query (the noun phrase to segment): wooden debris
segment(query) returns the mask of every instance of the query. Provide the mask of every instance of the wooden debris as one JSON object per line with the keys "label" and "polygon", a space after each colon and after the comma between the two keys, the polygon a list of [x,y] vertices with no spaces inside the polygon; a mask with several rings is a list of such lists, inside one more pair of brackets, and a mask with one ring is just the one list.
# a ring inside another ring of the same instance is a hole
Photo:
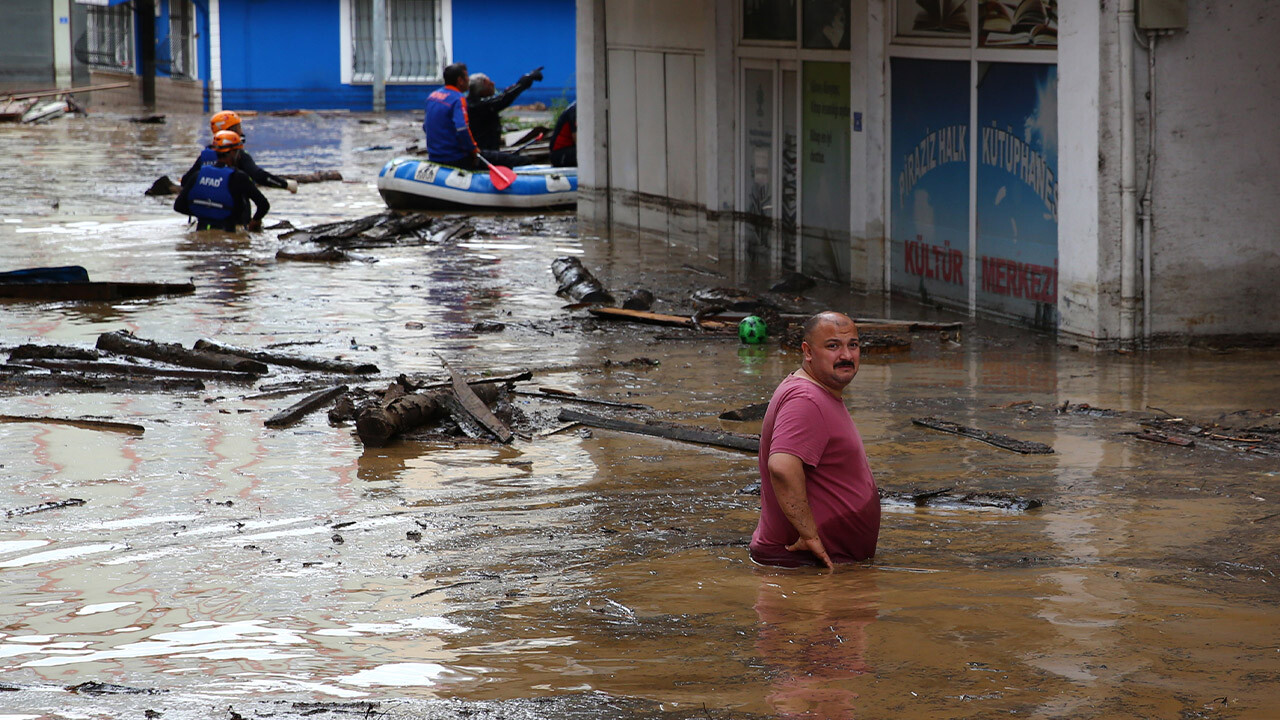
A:
{"label": "wooden debris", "polygon": [[671,423],[663,423],[651,420],[643,423],[598,416],[567,409],[562,409],[558,417],[561,422],[576,422],[593,427],[632,433],[753,452],[759,452],[759,440],[758,436],[707,430]]}
{"label": "wooden debris", "polygon": [[314,358],[250,349],[227,345],[210,340],[202,339],[195,343],[194,348],[198,351],[207,351],[220,354],[245,358],[265,363],[315,371],[348,374],[376,374],[379,368],[369,363],[355,363],[319,358]]}
{"label": "wooden debris", "polygon": [[0,415],[0,423],[35,423],[65,425],[85,429],[98,430],[131,434],[141,434],[145,433],[145,427],[137,424],[87,419],[63,418],[36,416]]}
{"label": "wooden debris", "polygon": [[1005,449],[1024,454],[1050,454],[1054,452],[1053,448],[1045,444],[1032,441],[1023,441],[979,429],[962,426],[956,423],[934,417],[912,418],[912,424],[975,439]]}
{"label": "wooden debris", "polygon": [[92,376],[61,374],[38,374],[23,372],[22,373],[0,374],[0,392],[16,391],[28,395],[41,391],[120,392],[177,392],[200,391],[205,389],[204,383],[196,379],[162,378],[146,378],[115,376]]}
{"label": "wooden debris", "polygon": [[266,365],[257,361],[240,357],[212,352],[189,350],[176,343],[162,343],[138,338],[127,331],[117,331],[100,334],[97,343],[97,348],[115,353],[140,357],[191,367],[261,374],[267,374],[268,369]]}
{"label": "wooden debris", "polygon": [[[587,309],[593,315],[604,319],[621,320],[665,326],[694,328],[695,324],[693,318],[617,308],[597,307]],[[724,330],[728,327],[725,323],[712,320],[705,320],[699,324],[702,329],[712,331]]]}
{"label": "wooden debris", "polygon": [[879,492],[882,501],[890,504],[963,509],[994,509],[1020,511],[1032,510],[1044,506],[1041,500],[1000,493],[979,492],[973,493],[953,493],[954,488],[949,487],[928,491],[906,492],[887,491],[880,487]]}
{"label": "wooden debris", "polygon": [[77,498],[71,498],[65,500],[51,501],[5,511],[6,517],[14,517],[27,515],[61,508],[81,506],[87,503],[85,500]]}
{"label": "wooden debris", "polygon": [[584,267],[578,258],[571,256],[561,256],[552,261],[551,269],[558,286],[555,294],[580,302],[594,302],[612,304],[616,301],[598,279]]}
{"label": "wooden debris", "polygon": [[455,370],[441,358],[441,362],[450,375],[454,395],[460,405],[465,412],[482,425],[502,443],[509,443],[514,439],[514,435],[509,428],[490,411],[486,405]]}
{"label": "wooden debris", "polygon": [[348,262],[353,259],[346,251],[336,248],[331,247],[320,250],[308,251],[291,251],[283,249],[278,250],[275,257],[279,260],[310,262]]}
{"label": "wooden debris", "polygon": [[330,402],[348,391],[348,385],[338,385],[314,392],[296,403],[272,416],[263,422],[265,426],[276,428],[285,427],[297,422],[311,412]]}
{"label": "wooden debris", "polygon": [[180,185],[175,184],[167,175],[161,175],[144,193],[144,195],[151,196],[160,196],[175,195],[179,193],[181,189]]}
{"label": "wooden debris", "polygon": [[720,414],[718,418],[723,420],[738,421],[748,421],[761,420],[765,417],[769,404],[769,402],[748,405],[741,408],[726,411]]}
{"label": "wooden debris", "polygon": [[[446,409],[444,398],[452,395],[452,391],[436,391],[428,394],[412,393],[403,395],[383,404],[366,407],[358,411],[356,421],[357,434],[366,446],[383,446],[397,435],[438,420],[444,416]],[[486,405],[497,401],[501,388],[490,384],[474,387],[473,391]]]}
{"label": "wooden debris", "polygon": [[1194,441],[1184,437],[1171,436],[1161,432],[1155,431],[1145,431],[1135,433],[1134,436],[1138,439],[1150,442],[1177,446],[1191,448],[1195,446]]}
{"label": "wooden debris", "polygon": [[[497,376],[476,378],[467,381],[469,385],[474,386],[489,384],[507,384],[531,380],[533,376],[532,371],[524,370],[513,374]],[[401,375],[400,384],[410,388],[415,391],[419,391],[446,388],[452,387],[452,380],[438,381],[421,381],[416,377],[412,379]]]}
{"label": "wooden debris", "polygon": [[572,402],[628,409],[652,410],[652,407],[644,404],[613,401],[583,397],[571,392],[554,388],[541,387],[535,392],[514,390],[512,394],[565,402]]}
{"label": "wooden debris", "polygon": [[441,244],[453,240],[464,238],[474,234],[475,230],[468,221],[462,220],[449,225],[433,233],[430,237],[430,241],[434,244]]}
{"label": "wooden debris", "polygon": [[261,376],[250,372],[155,367],[147,365],[105,362],[99,361],[51,360],[34,358],[23,361],[30,366],[57,372],[73,372],[125,376],[138,376],[164,378],[178,378],[233,382],[254,382]]}
{"label": "wooden debris", "polygon": [[287,179],[292,179],[301,184],[306,184],[330,181],[342,181],[343,177],[339,171],[326,170],[306,173],[287,175],[281,176]]}
{"label": "wooden debris", "polygon": [[101,353],[94,349],[60,345],[48,345],[24,344],[15,347],[9,351],[9,360],[42,359],[57,359],[91,361],[101,357]]}
{"label": "wooden debris", "polygon": [[64,300],[105,301],[151,297],[170,294],[190,294],[196,289],[192,283],[164,283],[96,281],[91,282],[23,283],[0,283],[0,297],[39,300]]}

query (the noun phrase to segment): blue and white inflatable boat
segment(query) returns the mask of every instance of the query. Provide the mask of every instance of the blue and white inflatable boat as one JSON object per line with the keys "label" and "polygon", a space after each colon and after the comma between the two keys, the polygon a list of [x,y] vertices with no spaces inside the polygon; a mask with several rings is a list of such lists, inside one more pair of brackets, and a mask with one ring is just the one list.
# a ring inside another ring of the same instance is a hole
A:
{"label": "blue and white inflatable boat", "polygon": [[487,170],[469,171],[414,158],[401,157],[391,160],[381,169],[376,186],[389,208],[400,210],[441,210],[474,208],[527,209],[571,208],[576,205],[577,168],[533,165],[514,168],[518,178],[506,189],[500,192],[493,187]]}

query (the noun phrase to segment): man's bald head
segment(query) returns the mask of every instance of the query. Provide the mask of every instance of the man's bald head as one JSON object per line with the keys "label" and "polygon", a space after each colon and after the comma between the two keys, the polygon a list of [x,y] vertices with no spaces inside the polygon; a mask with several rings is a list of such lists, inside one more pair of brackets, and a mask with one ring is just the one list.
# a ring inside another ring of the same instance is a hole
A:
{"label": "man's bald head", "polygon": [[803,341],[812,343],[814,332],[821,326],[828,323],[839,327],[847,325],[855,325],[854,321],[845,314],[835,311],[825,311],[814,315],[806,321],[802,327],[803,332],[802,337]]}

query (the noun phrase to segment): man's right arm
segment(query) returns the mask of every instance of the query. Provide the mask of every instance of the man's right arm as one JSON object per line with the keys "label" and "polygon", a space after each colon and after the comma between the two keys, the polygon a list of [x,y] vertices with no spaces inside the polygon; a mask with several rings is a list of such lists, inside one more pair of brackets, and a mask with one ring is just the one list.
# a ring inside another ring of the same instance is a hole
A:
{"label": "man's right arm", "polygon": [[792,552],[808,550],[829,568],[834,568],[834,564],[825,550],[817,532],[816,522],[807,499],[806,480],[803,461],[797,456],[782,452],[771,453],[767,462],[771,485],[781,510],[799,534],[799,540],[785,548]]}

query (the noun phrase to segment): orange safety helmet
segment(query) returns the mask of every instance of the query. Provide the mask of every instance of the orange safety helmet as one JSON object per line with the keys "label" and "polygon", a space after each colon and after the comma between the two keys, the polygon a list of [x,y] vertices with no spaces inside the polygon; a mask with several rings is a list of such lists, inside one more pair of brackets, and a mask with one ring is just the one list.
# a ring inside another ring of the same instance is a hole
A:
{"label": "orange safety helmet", "polygon": [[224,110],[213,115],[210,121],[211,132],[216,134],[221,131],[227,130],[241,124],[241,119],[239,115],[233,111]]}
{"label": "orange safety helmet", "polygon": [[219,155],[243,148],[243,142],[241,136],[234,131],[224,130],[215,133],[213,138],[212,147]]}

